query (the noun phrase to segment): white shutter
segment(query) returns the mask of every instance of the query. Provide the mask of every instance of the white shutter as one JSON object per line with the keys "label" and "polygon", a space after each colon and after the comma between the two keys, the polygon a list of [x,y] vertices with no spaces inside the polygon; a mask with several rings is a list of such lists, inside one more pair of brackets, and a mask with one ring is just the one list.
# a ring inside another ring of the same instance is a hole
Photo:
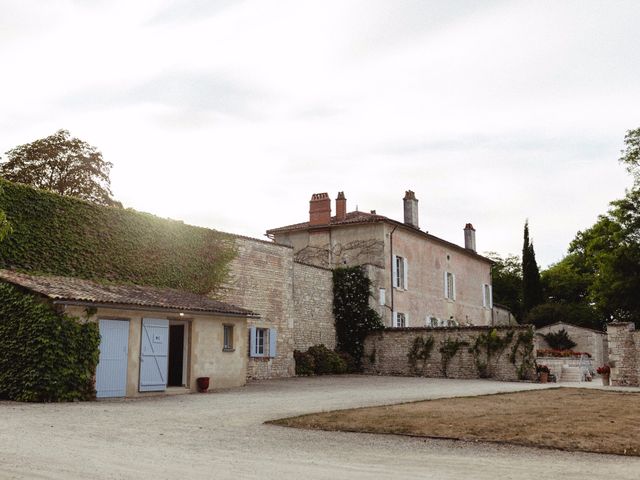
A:
{"label": "white shutter", "polygon": [[405,256],[403,259],[403,264],[404,276],[403,281],[404,279],[404,284],[403,286],[406,291],[408,288],[408,262]]}
{"label": "white shutter", "polygon": [[384,306],[386,302],[386,292],[384,288],[380,288],[379,291],[379,304],[380,306]]}
{"label": "white shutter", "polygon": [[256,328],[257,327],[254,326],[250,327],[250,357],[256,357],[258,356],[256,348]]}
{"label": "white shutter", "polygon": [[397,277],[397,256],[393,254],[392,269],[392,286],[398,288]]}
{"label": "white shutter", "polygon": [[448,272],[445,271],[444,274],[444,297],[448,299],[449,298],[448,285]]}
{"label": "white shutter", "polygon": [[269,357],[274,358],[276,357],[277,353],[277,330],[272,328],[270,329],[269,330]]}
{"label": "white shutter", "polygon": [[404,326],[407,327],[409,326],[409,317],[408,313],[405,313],[405,321]]}
{"label": "white shutter", "polygon": [[455,274],[452,274],[452,283],[453,293],[452,297],[454,301],[456,298],[456,278]]}
{"label": "white shutter", "polygon": [[392,325],[393,327],[397,327],[397,313],[398,312],[394,311],[392,313]]}
{"label": "white shutter", "polygon": [[486,285],[488,286],[489,294],[489,308],[493,308],[493,302],[492,289],[492,285]]}

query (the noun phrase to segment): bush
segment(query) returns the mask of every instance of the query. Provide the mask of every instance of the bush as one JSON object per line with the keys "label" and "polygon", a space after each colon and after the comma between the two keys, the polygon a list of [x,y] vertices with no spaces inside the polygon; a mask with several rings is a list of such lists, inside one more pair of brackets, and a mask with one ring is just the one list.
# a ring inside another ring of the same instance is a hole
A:
{"label": "bush", "polygon": [[556,350],[570,350],[577,345],[569,336],[567,331],[563,328],[557,332],[551,332],[547,334],[543,335],[544,339],[551,349]]}
{"label": "bush", "polygon": [[82,324],[78,320],[56,312],[51,305],[4,282],[0,282],[0,398],[19,401],[37,401],[41,402],[87,400],[95,397],[94,378],[99,352],[100,337],[97,324],[91,323]]}
{"label": "bush", "polygon": [[343,356],[329,349],[323,344],[310,347],[306,352],[295,351],[294,356],[296,363],[296,374],[301,375],[309,375],[314,374],[318,375],[329,374],[340,374],[347,373],[348,369],[348,364]]}

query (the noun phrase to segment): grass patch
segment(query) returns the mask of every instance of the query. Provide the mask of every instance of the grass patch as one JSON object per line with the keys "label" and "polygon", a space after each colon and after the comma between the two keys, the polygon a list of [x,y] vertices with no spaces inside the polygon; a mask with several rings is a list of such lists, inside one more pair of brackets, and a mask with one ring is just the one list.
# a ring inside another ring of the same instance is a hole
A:
{"label": "grass patch", "polygon": [[432,400],[393,405],[326,412],[276,420],[268,423],[289,427],[338,431],[407,435],[423,437],[506,443],[518,445],[600,453],[640,456],[640,394],[571,388],[552,389],[493,395]]}

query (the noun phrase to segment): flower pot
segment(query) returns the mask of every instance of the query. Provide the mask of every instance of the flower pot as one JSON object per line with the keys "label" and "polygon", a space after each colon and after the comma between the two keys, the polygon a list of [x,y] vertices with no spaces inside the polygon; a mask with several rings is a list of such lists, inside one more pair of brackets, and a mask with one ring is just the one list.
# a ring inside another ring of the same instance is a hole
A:
{"label": "flower pot", "polygon": [[602,380],[603,386],[609,386],[610,384],[610,376],[608,375],[602,375]]}
{"label": "flower pot", "polygon": [[198,378],[197,379],[197,386],[198,392],[203,393],[204,393],[208,390],[209,386],[209,382],[210,378],[208,377],[200,377]]}
{"label": "flower pot", "polygon": [[547,372],[540,372],[539,377],[540,383],[548,383],[548,379],[549,373]]}

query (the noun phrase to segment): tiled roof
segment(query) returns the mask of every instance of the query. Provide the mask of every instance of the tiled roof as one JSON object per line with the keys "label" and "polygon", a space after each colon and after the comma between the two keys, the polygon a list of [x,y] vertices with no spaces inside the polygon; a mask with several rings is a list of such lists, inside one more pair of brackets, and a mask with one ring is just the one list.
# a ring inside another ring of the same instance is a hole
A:
{"label": "tiled roof", "polygon": [[52,276],[38,276],[0,269],[0,279],[62,303],[84,302],[104,305],[148,307],[150,309],[165,309],[207,313],[257,316],[257,314],[245,309],[214,300],[206,296],[174,289],[132,285],[125,285],[103,284],[88,280],[70,277]]}
{"label": "tiled roof", "polygon": [[[353,224],[357,224],[383,222],[387,222],[410,230],[425,237],[471,256],[490,263],[494,263],[492,260],[473,251],[433,235],[414,227],[378,214],[355,211],[346,214],[344,220],[338,220],[336,216],[331,217],[329,227]],[[312,228],[326,228],[327,225],[310,226],[310,221],[290,225],[267,230],[267,235],[271,235],[279,233],[304,230]]]}

